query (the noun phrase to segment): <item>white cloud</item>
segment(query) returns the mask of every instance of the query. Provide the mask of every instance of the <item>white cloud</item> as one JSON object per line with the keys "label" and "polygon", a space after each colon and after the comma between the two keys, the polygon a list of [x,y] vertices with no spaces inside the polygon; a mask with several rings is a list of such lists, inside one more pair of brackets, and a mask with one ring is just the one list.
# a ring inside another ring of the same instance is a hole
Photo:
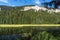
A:
{"label": "white cloud", "polygon": [[40,1],[39,0],[35,0],[36,5],[37,4],[40,4]]}
{"label": "white cloud", "polygon": [[8,0],[0,0],[0,2],[8,3]]}
{"label": "white cloud", "polygon": [[17,5],[10,5],[14,7],[15,6]]}

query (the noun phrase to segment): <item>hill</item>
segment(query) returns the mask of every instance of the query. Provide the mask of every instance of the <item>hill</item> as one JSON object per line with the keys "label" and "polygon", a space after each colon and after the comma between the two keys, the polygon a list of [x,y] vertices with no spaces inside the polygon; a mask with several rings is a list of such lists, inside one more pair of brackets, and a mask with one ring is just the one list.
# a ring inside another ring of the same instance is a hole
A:
{"label": "hill", "polygon": [[[41,10],[34,12],[36,11],[32,9],[25,11],[20,11],[22,10],[26,7],[28,6],[24,6],[14,7],[1,5],[0,8],[1,8],[0,15],[0,24],[60,24],[60,14],[58,13],[51,13],[51,14],[45,11],[39,11]],[[27,5],[30,7],[35,6],[33,5]]]}

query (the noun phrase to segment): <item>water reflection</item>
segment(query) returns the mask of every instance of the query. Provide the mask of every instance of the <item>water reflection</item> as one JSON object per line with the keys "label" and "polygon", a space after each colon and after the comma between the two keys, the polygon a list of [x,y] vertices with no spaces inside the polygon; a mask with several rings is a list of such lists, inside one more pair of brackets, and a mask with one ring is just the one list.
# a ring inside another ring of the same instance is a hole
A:
{"label": "water reflection", "polygon": [[22,37],[22,35],[20,34],[16,34],[12,35],[2,35],[0,36],[0,40],[16,40]]}

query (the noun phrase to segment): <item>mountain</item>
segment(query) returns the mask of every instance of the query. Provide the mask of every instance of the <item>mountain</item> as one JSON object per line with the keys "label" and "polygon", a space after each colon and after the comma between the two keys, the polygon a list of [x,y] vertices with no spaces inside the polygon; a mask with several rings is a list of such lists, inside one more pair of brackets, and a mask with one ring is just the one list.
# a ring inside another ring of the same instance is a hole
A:
{"label": "mountain", "polygon": [[[60,15],[59,17],[60,13],[50,13],[52,14],[48,13],[45,9],[47,8],[44,9],[44,7],[36,6],[34,5],[22,6],[10,7],[12,6],[2,6],[1,4],[0,9],[1,7],[0,16],[0,24],[60,24]],[[25,11],[26,8],[31,8],[29,9]],[[44,11],[39,11],[42,9]],[[37,11],[37,9],[38,9],[38,10]],[[36,11],[35,12],[35,10],[36,10]]]}
{"label": "mountain", "polygon": [[34,6],[30,6],[24,7],[24,11],[30,10],[31,9],[37,11],[41,10],[46,11],[48,9],[44,7],[41,7],[36,5]]}

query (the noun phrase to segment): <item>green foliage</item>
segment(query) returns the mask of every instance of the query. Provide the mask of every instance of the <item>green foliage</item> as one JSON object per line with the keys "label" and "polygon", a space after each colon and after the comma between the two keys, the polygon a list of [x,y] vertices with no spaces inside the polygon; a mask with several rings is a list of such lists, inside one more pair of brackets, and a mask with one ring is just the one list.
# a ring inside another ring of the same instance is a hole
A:
{"label": "green foliage", "polygon": [[[19,28],[21,27],[17,28],[0,28],[0,36],[3,35],[12,35],[21,34],[22,36],[18,38],[15,39],[20,40],[60,40],[60,30],[50,30],[52,29],[48,30],[48,28],[44,28],[44,26],[42,30],[42,27],[25,27]],[[54,29],[54,28],[53,27],[53,29]],[[56,28],[55,27],[55,29],[56,29]]]}
{"label": "green foliage", "polygon": [[60,21],[60,15],[59,17],[60,13],[50,13],[52,14],[45,12],[47,11],[41,11],[35,12],[34,10],[22,11],[21,11],[24,7],[25,6],[21,7],[12,7],[4,6],[0,7],[3,9],[0,11],[0,24],[57,24],[58,23],[59,25]]}

